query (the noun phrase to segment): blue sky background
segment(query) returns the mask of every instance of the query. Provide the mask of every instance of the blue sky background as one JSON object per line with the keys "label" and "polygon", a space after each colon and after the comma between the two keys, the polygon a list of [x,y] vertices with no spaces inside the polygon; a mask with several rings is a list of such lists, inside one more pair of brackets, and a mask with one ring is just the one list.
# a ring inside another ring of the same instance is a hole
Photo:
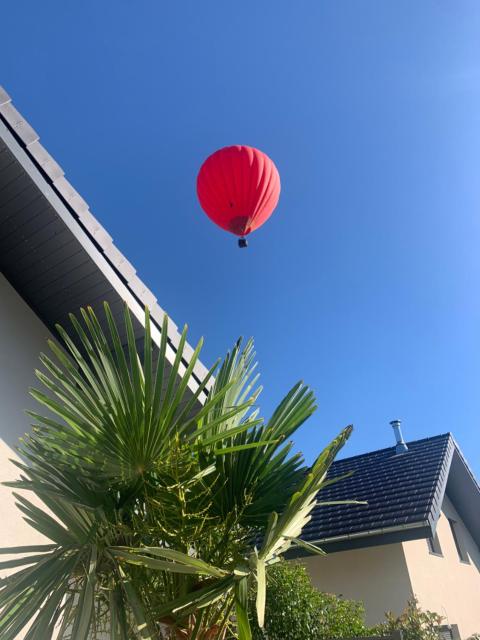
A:
{"label": "blue sky background", "polygon": [[[480,3],[476,0],[295,0],[190,1],[176,2],[109,0],[83,2],[16,0],[3,6],[0,80],[84,198],[177,324],[189,323],[192,342],[205,335],[204,361],[213,361],[240,335],[255,337],[265,388],[262,401],[266,414],[299,377],[316,390],[320,409],[295,438],[309,460],[346,423],[357,426],[345,453],[353,454],[393,444],[389,420],[402,417],[406,438],[414,439],[452,430],[477,474],[480,470]],[[252,237],[248,251],[237,250],[234,237],[216,228],[199,209],[193,185],[201,161],[217,147],[237,143],[257,146],[273,158],[283,179],[281,203],[270,221]]]}

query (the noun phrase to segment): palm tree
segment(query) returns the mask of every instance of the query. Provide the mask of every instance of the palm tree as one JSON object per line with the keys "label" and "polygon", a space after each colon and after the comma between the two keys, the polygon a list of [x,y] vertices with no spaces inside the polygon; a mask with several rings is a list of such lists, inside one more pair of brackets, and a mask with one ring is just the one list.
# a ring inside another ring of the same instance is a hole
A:
{"label": "palm tree", "polygon": [[[26,521],[49,540],[48,544],[0,550],[15,557],[0,564],[0,569],[19,569],[0,583],[0,638],[12,640],[29,625],[26,640],[108,638],[112,640],[173,638],[222,640],[230,631],[242,640],[251,638],[247,609],[247,594],[254,579],[257,583],[257,616],[262,628],[265,604],[265,570],[293,545],[306,545],[311,553],[322,551],[298,538],[308,520],[318,492],[327,482],[325,473],[352,430],[348,427],[324,450],[310,469],[305,469],[301,455],[291,455],[291,435],[316,410],[313,393],[301,381],[292,388],[268,421],[260,417],[256,404],[261,389],[257,385],[252,340],[242,348],[240,340],[223,361],[212,367],[193,394],[188,388],[202,346],[200,341],[187,365],[184,354],[186,328],[182,335],[172,367],[166,363],[168,321],[165,317],[158,347],[152,340],[149,313],[146,309],[144,343],[139,356],[129,309],[124,310],[125,350],[108,304],[104,304],[108,331],[103,331],[93,309],[81,310],[81,319],[71,315],[71,332],[57,326],[62,345],[49,341],[50,355],[40,355],[43,370],[35,372],[45,390],[30,390],[33,396],[48,412],[31,412],[33,430],[21,443],[20,480],[6,484],[17,489],[32,491],[46,505],[43,510],[19,494],[14,494]],[[198,399],[207,388],[209,396],[202,406]]]}

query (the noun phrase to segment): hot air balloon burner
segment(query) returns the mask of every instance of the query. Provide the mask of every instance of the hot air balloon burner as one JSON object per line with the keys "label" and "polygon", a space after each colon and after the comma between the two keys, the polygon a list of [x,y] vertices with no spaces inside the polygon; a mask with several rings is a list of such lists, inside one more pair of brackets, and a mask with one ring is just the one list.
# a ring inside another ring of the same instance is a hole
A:
{"label": "hot air balloon burner", "polygon": [[238,244],[239,248],[247,248],[248,246],[248,242],[246,238],[244,237],[242,237],[238,239]]}

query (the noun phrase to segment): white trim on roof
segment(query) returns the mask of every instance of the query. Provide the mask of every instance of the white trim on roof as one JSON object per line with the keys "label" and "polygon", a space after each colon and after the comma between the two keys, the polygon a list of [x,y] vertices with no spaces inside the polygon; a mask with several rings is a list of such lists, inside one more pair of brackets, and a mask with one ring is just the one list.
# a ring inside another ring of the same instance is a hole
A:
{"label": "white trim on roof", "polygon": [[[143,327],[144,321],[144,307],[149,306],[152,322],[152,338],[158,345],[160,342],[160,329],[165,313],[158,303],[155,296],[136,274],[136,270],[122,253],[114,244],[112,238],[91,212],[88,205],[65,177],[63,170],[40,143],[38,135],[13,105],[10,97],[0,84],[0,135],[5,141],[13,154],[36,185],[54,208],[58,215],[118,293],[121,299],[125,300],[134,315]],[[174,322],[169,318],[168,338],[171,343],[167,349],[167,359],[173,363],[180,338],[180,333]],[[197,389],[199,381],[205,377],[207,370],[203,363],[197,362],[193,373],[196,379],[192,378],[189,386],[194,393]],[[184,349],[184,356],[188,361],[193,353],[192,347],[187,343]],[[180,374],[186,369],[183,363],[180,368]],[[12,132],[20,139],[24,146],[18,142]]]}

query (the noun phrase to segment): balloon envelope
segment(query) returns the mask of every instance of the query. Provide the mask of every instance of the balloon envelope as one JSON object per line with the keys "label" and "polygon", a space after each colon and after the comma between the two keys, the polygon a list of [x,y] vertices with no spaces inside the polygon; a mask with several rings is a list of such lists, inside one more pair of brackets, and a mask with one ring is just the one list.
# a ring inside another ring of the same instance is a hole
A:
{"label": "balloon envelope", "polygon": [[262,225],[270,216],[278,203],[280,192],[280,179],[279,174],[272,160],[260,150],[247,146],[235,145],[219,149],[206,159],[200,169],[197,179],[197,195],[202,208],[211,220],[223,229],[239,236],[247,235]]}

